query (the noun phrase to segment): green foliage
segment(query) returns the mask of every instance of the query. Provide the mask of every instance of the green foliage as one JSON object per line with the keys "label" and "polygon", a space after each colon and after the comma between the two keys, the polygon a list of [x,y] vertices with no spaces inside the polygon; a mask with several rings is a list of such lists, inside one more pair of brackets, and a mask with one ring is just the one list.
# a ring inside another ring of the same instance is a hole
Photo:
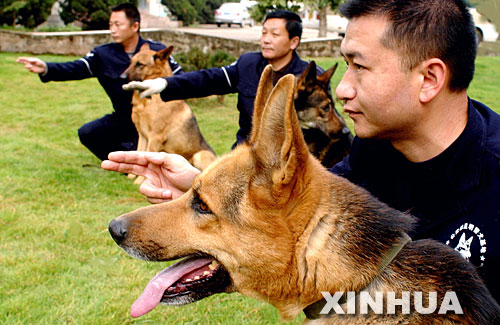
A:
{"label": "green foliage", "polygon": [[317,10],[321,10],[321,9],[329,6],[332,10],[333,10],[337,9],[339,5],[346,1],[344,0],[304,0],[300,2],[302,2],[307,5],[308,5]]}
{"label": "green foliage", "polygon": [[14,26],[18,24],[29,28],[33,28],[45,21],[50,13],[51,7],[56,0],[0,0],[0,25],[7,25]]}
{"label": "green foliage", "polygon": [[298,13],[300,8],[296,1],[294,2],[286,0],[257,0],[258,4],[251,7],[249,11],[252,18],[257,22],[262,22],[268,12],[274,10],[279,9],[283,9]]}
{"label": "green foliage", "polygon": [[228,1],[220,0],[162,0],[162,4],[166,5],[172,13],[173,15],[178,17],[178,19],[183,21],[184,25],[189,25],[195,22],[202,23],[214,23],[214,12],[222,3]]}
{"label": "green foliage", "polygon": [[67,24],[68,24],[74,21],[82,22],[84,30],[95,30],[108,29],[109,27],[110,8],[118,4],[126,2],[137,5],[137,0],[66,0],[61,3],[62,10],[61,15],[62,20]]}
{"label": "green foliage", "polygon": [[319,10],[327,6],[334,10],[342,3],[346,0],[305,0],[299,1],[277,0],[257,0],[258,4],[254,6],[250,9],[250,13],[252,17],[255,21],[262,22],[266,14],[270,11],[278,9],[284,9],[292,11],[298,13],[300,9],[298,3],[302,3],[310,6],[315,9]]}
{"label": "green foliage", "polygon": [[228,65],[234,62],[237,59],[226,52],[218,49],[215,53],[205,53],[197,47],[195,46],[187,52],[180,52],[175,54],[175,58],[182,67],[185,72],[198,70],[205,69],[213,67],[220,67]]}
{"label": "green foliage", "polygon": [[210,56],[208,64],[208,67],[221,67],[229,65],[234,62],[237,59],[226,52],[221,50],[217,50],[214,54]]}
{"label": "green foliage", "polygon": [[81,28],[71,24],[60,27],[47,27],[37,28],[37,32],[69,32],[80,31],[83,29]]}

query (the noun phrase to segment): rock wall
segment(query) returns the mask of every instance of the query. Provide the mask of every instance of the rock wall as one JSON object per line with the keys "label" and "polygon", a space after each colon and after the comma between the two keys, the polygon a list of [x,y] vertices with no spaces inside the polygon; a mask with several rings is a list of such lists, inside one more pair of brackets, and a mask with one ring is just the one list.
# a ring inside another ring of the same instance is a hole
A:
{"label": "rock wall", "polygon": [[[108,31],[62,32],[19,32],[6,30],[0,32],[0,51],[7,52],[25,52],[35,54],[55,54],[83,56],[95,47],[112,41]],[[145,29],[140,31],[143,38],[150,38],[168,45],[174,45],[176,51],[186,51],[195,46],[205,51],[214,51],[221,49],[236,57],[248,51],[260,51],[259,42],[250,42],[196,34],[172,29]],[[336,57],[340,55],[340,39],[305,39],[301,43],[297,51],[301,57]]]}

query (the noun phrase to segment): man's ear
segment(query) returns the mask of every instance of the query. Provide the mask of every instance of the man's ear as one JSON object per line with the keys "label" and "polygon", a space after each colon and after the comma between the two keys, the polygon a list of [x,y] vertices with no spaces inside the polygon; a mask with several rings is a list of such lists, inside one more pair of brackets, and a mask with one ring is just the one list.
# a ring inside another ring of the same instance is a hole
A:
{"label": "man's ear", "polygon": [[421,84],[420,88],[419,99],[421,103],[427,103],[434,99],[443,89],[448,81],[449,70],[445,63],[440,59],[436,58],[432,58],[424,61],[420,65],[416,67],[421,77]]}
{"label": "man's ear", "polygon": [[298,46],[300,42],[300,38],[298,36],[294,36],[291,40],[291,44],[290,48],[291,50],[295,50]]}

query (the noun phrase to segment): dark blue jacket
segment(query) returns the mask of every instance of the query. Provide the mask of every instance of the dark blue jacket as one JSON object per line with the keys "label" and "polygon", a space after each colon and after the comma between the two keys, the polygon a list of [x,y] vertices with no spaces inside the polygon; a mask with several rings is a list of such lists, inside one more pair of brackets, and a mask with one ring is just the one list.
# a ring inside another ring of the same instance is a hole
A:
{"label": "dark blue jacket", "polygon": [[[108,43],[95,48],[84,57],[75,61],[60,63],[47,63],[47,73],[39,76],[43,82],[54,81],[79,80],[87,78],[96,77],[101,85],[105,90],[111,101],[114,109],[119,116],[130,120],[132,105],[131,103],[133,92],[123,90],[122,85],[128,83],[127,79],[121,78],[120,75],[126,70],[130,63],[130,59],[128,55],[124,50],[122,45],[117,43]],[[143,44],[148,43],[151,49],[155,51],[158,51],[166,47],[161,43],[149,40],[145,40],[140,37],[134,54],[138,52]],[[169,62],[174,73],[179,74],[183,72],[181,68],[171,56]]]}
{"label": "dark blue jacket", "polygon": [[[268,62],[260,52],[250,52],[241,55],[237,61],[228,66],[220,68],[213,68],[204,70],[189,72],[179,76],[167,77],[168,86],[161,94],[162,99],[165,101],[198,97],[203,97],[211,95],[219,95],[238,92],[238,100],[237,107],[240,113],[239,120],[239,129],[236,136],[237,144],[246,140],[250,132],[252,119],[254,102],[261,74]],[[293,59],[284,72],[286,74],[290,73],[295,75],[299,75],[307,68],[308,63],[300,59],[298,55],[294,52]]]}
{"label": "dark blue jacket", "polygon": [[428,161],[420,163],[411,163],[387,141],[355,138],[350,155],[330,170],[344,177],[368,190],[382,201],[401,211],[407,211],[419,219],[418,228],[411,235],[413,239],[432,238],[445,243],[461,253],[464,257],[477,266],[480,273],[494,297],[500,302],[500,157],[500,116],[481,103],[469,99],[468,120],[466,128],[456,141],[440,155]]}

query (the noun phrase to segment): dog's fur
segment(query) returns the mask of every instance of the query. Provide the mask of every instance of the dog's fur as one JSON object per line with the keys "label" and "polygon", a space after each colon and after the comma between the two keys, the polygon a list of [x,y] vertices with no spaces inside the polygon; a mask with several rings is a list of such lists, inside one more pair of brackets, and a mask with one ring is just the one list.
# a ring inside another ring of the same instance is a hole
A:
{"label": "dog's fur", "polygon": [[[201,132],[191,109],[185,101],[179,100],[164,102],[158,93],[148,98],[140,98],[139,91],[134,91],[132,102],[132,119],[139,134],[137,151],[145,151],[158,152],[163,151],[182,155],[196,167],[203,170],[215,159],[215,153],[204,138]],[[148,44],[144,44],[139,51],[132,57],[130,65],[124,72],[122,76],[127,78],[131,81],[141,81],[154,78],[172,76],[172,71],[168,62],[168,58],[173,50],[172,46],[157,52],[150,49]]]}
{"label": "dog's fur", "polygon": [[325,167],[330,168],[345,157],[349,152],[353,137],[342,116],[336,111],[334,101],[331,95],[330,86],[330,80],[339,64],[336,64],[329,69],[318,76],[315,62],[311,61],[304,72],[296,79],[295,108],[297,112],[299,122],[306,142],[310,151]]}
{"label": "dog's fur", "polygon": [[465,314],[425,315],[416,313],[388,315],[331,315],[314,321],[320,323],[345,324],[488,324],[498,322],[500,309],[478,276],[474,267],[451,248],[431,240],[408,242],[388,264],[384,265],[391,248],[401,244],[414,222],[412,217],[388,207],[357,186],[327,171],[309,152],[303,137],[293,105],[294,77],[290,75],[283,77],[272,90],[269,66],[263,73],[256,100],[252,134],[249,142],[241,145],[212,164],[194,180],[192,188],[180,198],[171,202],[142,208],[113,220],[109,228],[114,240],[131,255],[153,261],[165,261],[191,255],[190,264],[202,257],[216,260],[222,265],[202,283],[191,286],[181,278],[176,286],[188,286],[187,291],[172,295],[164,295],[161,301],[171,305],[187,303],[218,292],[238,292],[270,303],[276,307],[283,319],[292,319],[308,306],[322,299],[321,291],[367,291],[374,297],[374,292],[394,291],[399,298],[403,291],[422,291],[426,307],[428,292],[438,292],[438,309],[446,291],[455,291]]}

